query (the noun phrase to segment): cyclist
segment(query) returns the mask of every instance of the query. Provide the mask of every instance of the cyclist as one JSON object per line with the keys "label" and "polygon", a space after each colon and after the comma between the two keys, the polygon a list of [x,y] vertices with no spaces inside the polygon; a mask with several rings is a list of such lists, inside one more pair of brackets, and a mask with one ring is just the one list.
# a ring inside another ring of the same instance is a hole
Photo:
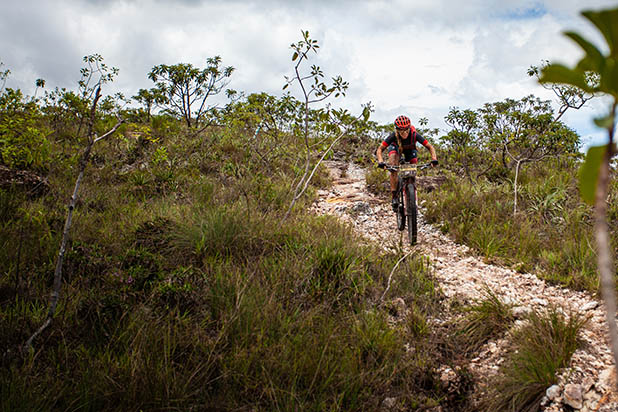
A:
{"label": "cyclist", "polygon": [[[402,115],[396,118],[394,123],[396,130],[389,135],[381,144],[378,148],[376,152],[378,163],[378,167],[385,168],[386,164],[384,162],[382,152],[387,149],[389,165],[399,165],[402,153],[405,161],[413,164],[417,163],[417,157],[416,142],[420,143],[428,149],[431,155],[431,161],[432,167],[435,167],[438,163],[435,149],[427,140],[417,133],[415,127],[411,125],[410,119],[406,116]],[[398,178],[396,172],[391,172],[390,177],[390,183],[392,195],[392,206],[394,211],[397,211],[398,205],[398,200],[396,195]]]}

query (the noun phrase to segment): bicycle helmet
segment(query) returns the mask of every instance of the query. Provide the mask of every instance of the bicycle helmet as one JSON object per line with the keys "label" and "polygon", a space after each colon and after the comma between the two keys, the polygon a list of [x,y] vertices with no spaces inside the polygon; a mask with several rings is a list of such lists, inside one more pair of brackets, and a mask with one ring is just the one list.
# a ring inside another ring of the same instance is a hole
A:
{"label": "bicycle helmet", "polygon": [[401,115],[396,118],[394,124],[396,128],[401,129],[405,129],[410,128],[411,124],[410,120],[407,116]]}

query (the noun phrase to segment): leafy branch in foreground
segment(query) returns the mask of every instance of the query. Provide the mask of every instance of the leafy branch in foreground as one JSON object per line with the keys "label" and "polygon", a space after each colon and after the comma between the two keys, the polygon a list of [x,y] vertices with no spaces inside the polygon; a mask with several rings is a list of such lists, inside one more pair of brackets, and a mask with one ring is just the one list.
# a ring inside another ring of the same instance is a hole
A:
{"label": "leafy branch in foreground", "polygon": [[[79,83],[84,97],[91,98],[91,106],[88,120],[87,139],[87,144],[79,162],[79,172],[69,204],[60,247],[55,267],[53,289],[50,297],[47,317],[43,325],[24,343],[24,349],[30,349],[32,341],[50,325],[53,319],[58,302],[62,283],[62,269],[71,226],[73,210],[74,210],[81,181],[84,175],[85,169],[90,159],[92,149],[95,143],[113,134],[124,121],[119,118],[114,127],[99,137],[94,129],[97,105],[101,96],[101,87],[104,83],[112,81],[117,71],[116,69],[109,70],[102,62],[102,57],[97,55],[83,57],[89,67],[81,70],[82,78]],[[93,84],[92,78],[99,76],[97,81]]]}
{"label": "leafy branch in foreground", "polygon": [[[608,115],[594,120],[597,125],[607,130],[608,136],[608,144],[590,148],[580,174],[580,184],[582,196],[588,203],[594,203],[595,214],[594,219],[594,228],[598,251],[597,262],[600,276],[601,292],[606,308],[607,321],[609,329],[614,361],[618,366],[618,330],[615,319],[616,307],[614,271],[607,219],[607,198],[610,180],[610,161],[615,152],[614,143],[615,121],[616,109],[618,104],[618,8],[598,11],[584,11],[580,13],[591,22],[601,33],[607,43],[608,54],[604,55],[596,46],[574,31],[564,33],[584,50],[584,56],[572,69],[561,64],[553,63],[544,68],[540,79],[541,83],[555,83],[571,85],[587,93],[603,93],[612,97]],[[598,74],[598,82],[588,82],[590,72]]]}
{"label": "leafy branch in foreground", "polygon": [[[6,82],[7,79],[10,73],[10,71],[11,70],[7,69],[3,71],[0,71],[0,83],[1,81],[0,89],[0,93],[2,93],[4,89]],[[0,61],[0,68],[5,64]]]}
{"label": "leafy branch in foreground", "polygon": [[[319,66],[313,65],[309,74],[301,74],[301,66],[303,62],[308,60],[310,52],[317,53],[319,46],[316,40],[310,39],[308,31],[302,31],[303,39],[289,46],[294,50],[291,61],[296,61],[294,68],[294,75],[290,77],[285,76],[286,83],[282,89],[286,90],[292,83],[298,83],[303,95],[304,108],[303,135],[305,149],[304,170],[294,189],[293,198],[283,220],[289,216],[296,202],[305,192],[317,168],[326,155],[342,136],[346,134],[348,127],[339,128],[339,126],[345,124],[340,120],[349,120],[349,116],[346,111],[320,111],[320,121],[326,122],[325,128],[331,132],[336,132],[337,136],[323,153],[316,165],[311,169],[312,148],[309,138],[309,117],[311,104],[321,102],[334,95],[334,97],[344,96],[349,85],[341,76],[332,77],[332,84],[328,85],[323,81],[324,74]],[[364,120],[368,121],[371,111],[371,105],[364,106],[361,116]],[[354,125],[357,121],[347,122],[348,126]]]}

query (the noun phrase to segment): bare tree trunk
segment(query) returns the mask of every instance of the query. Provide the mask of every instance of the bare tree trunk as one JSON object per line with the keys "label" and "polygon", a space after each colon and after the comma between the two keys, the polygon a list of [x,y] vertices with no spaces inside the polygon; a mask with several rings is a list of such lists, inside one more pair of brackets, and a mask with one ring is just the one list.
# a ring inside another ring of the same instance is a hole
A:
{"label": "bare tree trunk", "polygon": [[513,216],[515,216],[517,212],[517,207],[518,187],[518,182],[519,172],[521,164],[521,160],[517,160],[515,175],[514,182],[514,201]]}
{"label": "bare tree trunk", "polygon": [[[290,205],[288,209],[281,222],[285,221],[289,216],[297,200],[303,195],[307,188],[311,180],[317,169],[321,163],[328,153],[332,148],[345,134],[347,130],[344,130],[330,145],[324,152],[319,160],[314,167],[308,176],[308,168],[305,172],[298,185],[297,189]],[[305,183],[302,188],[303,189],[298,190],[301,184]]]}
{"label": "bare tree trunk", "polygon": [[[598,250],[597,263],[599,270],[601,294],[605,304],[606,314],[606,319],[608,326],[610,338],[610,344],[614,358],[615,366],[618,367],[618,329],[616,323],[616,315],[615,274],[611,249],[609,231],[606,217],[607,209],[607,198],[610,179],[610,162],[613,155],[613,148],[614,126],[612,120],[612,125],[609,131],[609,142],[605,157],[600,166],[598,181],[595,197],[595,225],[594,223],[595,237]],[[614,120],[615,109],[614,104],[611,115]]]}
{"label": "bare tree trunk", "polygon": [[79,163],[79,172],[69,204],[60,247],[55,267],[53,289],[50,296],[48,313],[45,321],[41,327],[28,339],[24,345],[25,350],[30,348],[33,340],[47,328],[51,323],[55,313],[59,298],[62,282],[62,270],[65,252],[69,237],[72,220],[72,216],[75,206],[81,181],[90,158],[91,151],[94,143],[114,133],[123,122],[122,119],[109,131],[100,137],[97,137],[94,131],[94,119],[96,111],[96,106],[100,97],[100,85],[96,91],[95,97],[92,104],[88,128],[88,143]]}

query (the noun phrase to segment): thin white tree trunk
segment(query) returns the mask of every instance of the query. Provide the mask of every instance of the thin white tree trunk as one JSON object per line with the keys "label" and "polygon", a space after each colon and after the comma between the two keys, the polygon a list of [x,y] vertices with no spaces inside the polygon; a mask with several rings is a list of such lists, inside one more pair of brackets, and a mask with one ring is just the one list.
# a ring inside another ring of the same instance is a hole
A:
{"label": "thin white tree trunk", "polygon": [[79,172],[69,204],[60,247],[55,267],[53,289],[50,296],[48,313],[45,321],[41,327],[27,340],[23,347],[26,350],[30,348],[34,339],[44,331],[52,322],[57,306],[60,294],[62,283],[62,270],[66,248],[68,242],[72,220],[72,216],[75,206],[81,182],[87,165],[89,161],[92,148],[94,143],[114,133],[123,122],[123,120],[119,120],[117,124],[109,131],[98,138],[94,131],[94,118],[96,111],[96,106],[100,97],[100,86],[99,86],[92,104],[89,122],[88,139],[88,143],[79,163]]}
{"label": "thin white tree trunk", "polygon": [[514,181],[514,201],[513,216],[515,216],[517,212],[517,207],[518,187],[518,180],[519,172],[521,164],[521,161],[518,160],[516,166],[515,176]]}

